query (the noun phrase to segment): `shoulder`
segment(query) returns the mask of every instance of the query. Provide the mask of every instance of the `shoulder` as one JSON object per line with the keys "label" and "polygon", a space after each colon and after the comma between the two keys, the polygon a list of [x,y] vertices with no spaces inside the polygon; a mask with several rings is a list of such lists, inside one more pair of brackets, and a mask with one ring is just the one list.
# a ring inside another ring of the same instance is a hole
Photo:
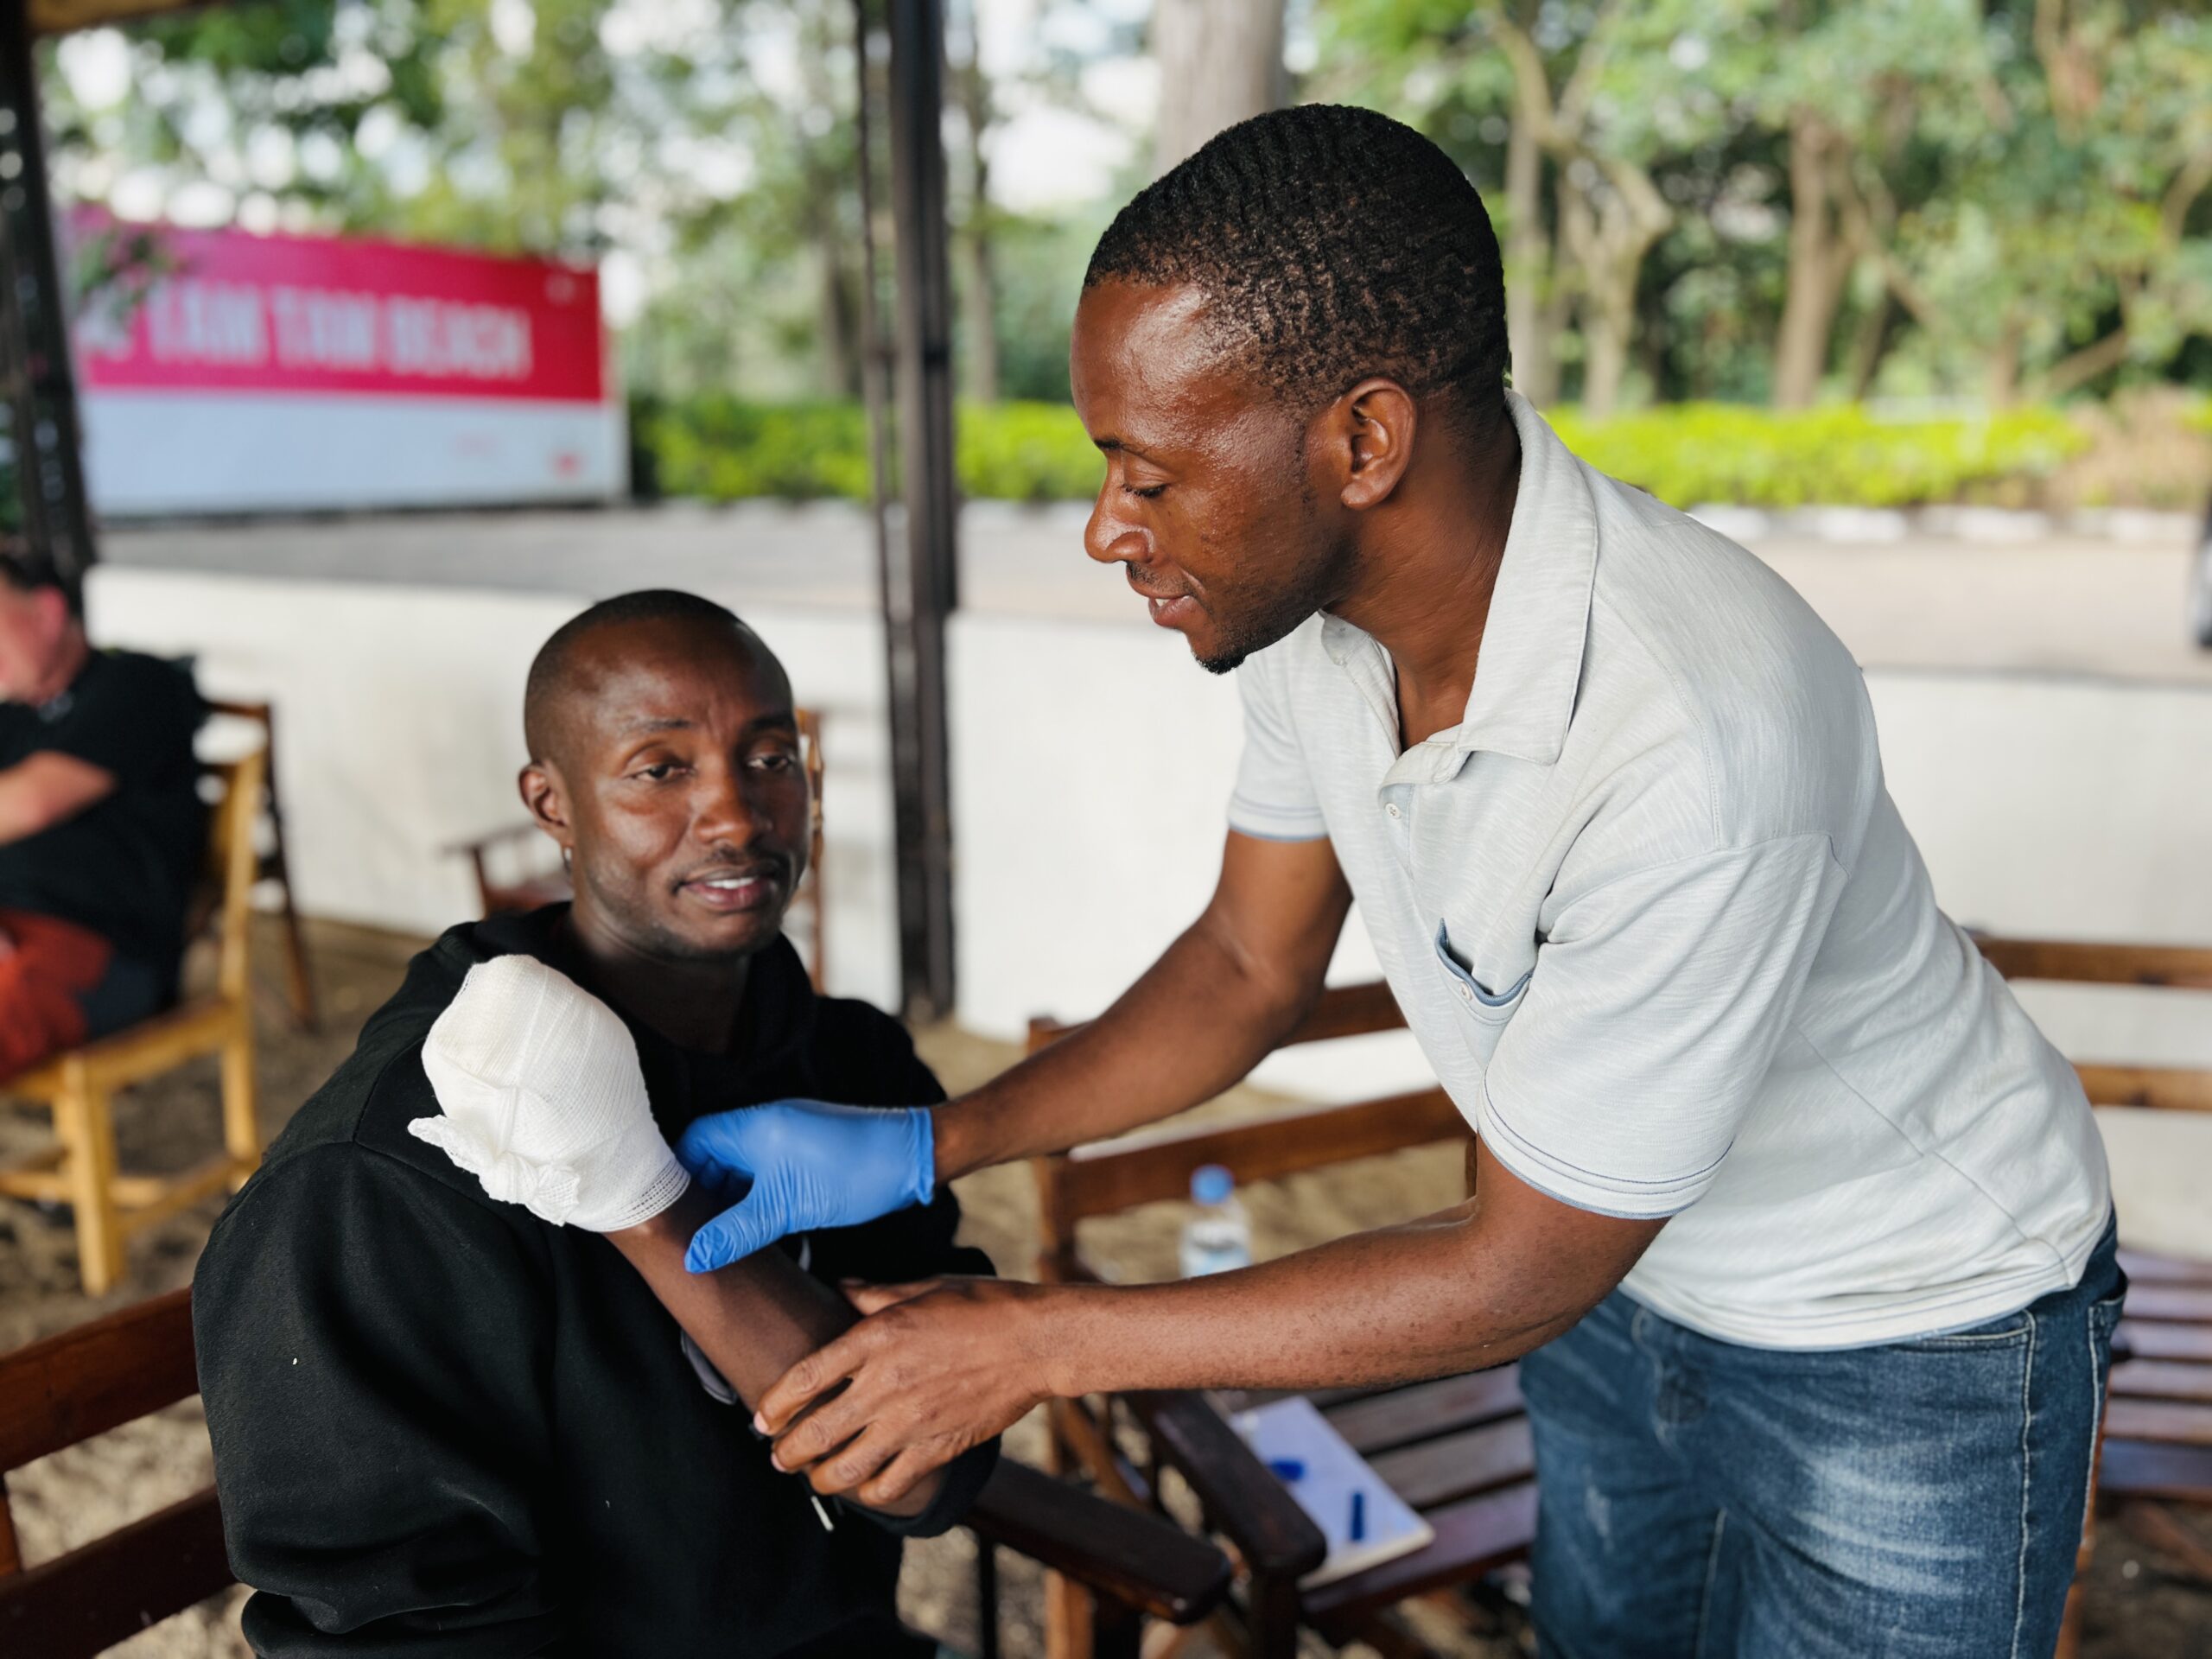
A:
{"label": "shoulder", "polygon": [[1859,669],[1843,644],[1779,574],[1738,543],[1641,492],[1592,471],[1600,540],[1577,720],[1626,765],[1662,759],[1683,794],[1675,804],[1680,854],[1809,832],[1835,836],[1863,818],[1879,781],[1872,713]]}
{"label": "shoulder", "polygon": [[944,1090],[917,1052],[912,1035],[899,1021],[860,999],[817,997],[815,1006],[817,1052],[831,1098],[846,1104],[899,1106],[933,1103],[944,1098]]}
{"label": "shoulder", "polygon": [[453,1000],[470,965],[513,950],[521,942],[512,924],[480,923],[458,925],[411,960],[401,988],[366,1020],[353,1052],[303,1105],[270,1146],[259,1169],[233,1200],[225,1217],[255,1200],[257,1191],[327,1181],[334,1169],[371,1171],[370,1179],[420,1182],[495,1212],[511,1207],[493,1205],[474,1178],[455,1168],[442,1153],[408,1133],[408,1123],[440,1109],[422,1063],[423,1047],[431,1026]]}
{"label": "shoulder", "polygon": [[95,651],[79,682],[79,703],[85,708],[111,708],[141,717],[154,710],[180,711],[197,721],[205,707],[188,664],[133,651],[117,649]]}

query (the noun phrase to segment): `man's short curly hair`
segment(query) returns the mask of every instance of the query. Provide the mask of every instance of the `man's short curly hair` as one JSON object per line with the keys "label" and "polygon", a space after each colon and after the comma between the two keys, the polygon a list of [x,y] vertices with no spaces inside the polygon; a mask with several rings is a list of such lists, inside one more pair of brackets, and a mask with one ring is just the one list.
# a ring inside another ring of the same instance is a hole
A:
{"label": "man's short curly hair", "polygon": [[1473,430],[1502,415],[1508,355],[1502,265],[1496,237],[1478,190],[1441,149],[1414,130],[1370,110],[1313,104],[1262,115],[1227,129],[1137,195],[1117,216],[1096,247],[1084,282],[1196,286],[1207,296],[1211,323],[1235,359],[1274,390],[1312,410],[1325,406],[1366,375],[1389,375],[1417,396],[1449,395]]}

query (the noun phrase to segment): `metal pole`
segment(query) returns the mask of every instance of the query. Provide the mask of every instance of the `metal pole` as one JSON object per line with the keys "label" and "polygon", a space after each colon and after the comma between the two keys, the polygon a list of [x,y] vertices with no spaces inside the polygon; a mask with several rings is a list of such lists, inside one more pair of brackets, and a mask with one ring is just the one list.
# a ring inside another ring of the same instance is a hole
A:
{"label": "metal pole", "polygon": [[893,749],[902,990],[909,1018],[944,1018],[955,1005],[945,620],[957,603],[950,286],[943,142],[944,0],[892,0],[888,6],[891,170],[898,289],[899,435],[906,521],[903,546],[893,543],[884,590]]}
{"label": "metal pole", "polygon": [[33,551],[47,561],[75,600],[95,552],[80,456],[79,425],[67,329],[65,296],[58,265],[27,8],[16,0],[0,0],[0,365],[4,365],[11,444],[26,536]]}

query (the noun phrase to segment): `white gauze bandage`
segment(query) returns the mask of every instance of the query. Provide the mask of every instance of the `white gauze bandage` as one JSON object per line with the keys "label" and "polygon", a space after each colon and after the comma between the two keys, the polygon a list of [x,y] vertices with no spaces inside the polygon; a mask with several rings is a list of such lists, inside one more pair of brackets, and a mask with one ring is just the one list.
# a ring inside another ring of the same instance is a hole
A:
{"label": "white gauze bandage", "polygon": [[458,1167],[476,1176],[493,1200],[521,1204],[545,1221],[603,1233],[639,1224],[664,1211],[685,1191],[690,1179],[654,1123],[632,1037],[613,1010],[557,971],[532,957],[513,954],[473,966],[454,1002],[433,1024],[423,1049],[423,1065],[442,1113],[409,1122],[410,1133],[442,1150]]}

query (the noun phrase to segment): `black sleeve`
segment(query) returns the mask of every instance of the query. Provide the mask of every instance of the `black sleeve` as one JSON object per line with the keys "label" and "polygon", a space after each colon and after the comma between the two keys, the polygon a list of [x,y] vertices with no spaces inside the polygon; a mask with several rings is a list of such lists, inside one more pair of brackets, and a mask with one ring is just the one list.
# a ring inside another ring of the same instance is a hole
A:
{"label": "black sleeve", "polygon": [[[917,1205],[856,1227],[825,1230],[810,1235],[812,1272],[832,1283],[849,1278],[892,1284],[948,1274],[993,1274],[995,1268],[985,1252],[954,1243],[961,1217],[959,1203],[949,1187],[940,1187],[928,1205]],[[838,1048],[849,1058],[847,1074],[836,1079],[836,1090],[828,1096],[842,1103],[875,1105],[928,1105],[945,1100],[945,1090],[915,1052],[910,1035],[894,1020],[863,1005],[845,1004],[852,1017]]]}
{"label": "black sleeve", "polygon": [[479,1205],[378,1152],[345,1142],[306,1149],[260,1173],[220,1222],[195,1272],[193,1306],[199,1365],[230,1560],[240,1579],[257,1590],[244,1618],[248,1639],[261,1656],[523,1656],[552,1651],[559,1636],[551,1573],[540,1562],[551,1432],[538,1378],[548,1359],[547,1300],[531,1293],[543,1269],[518,1236]]}

